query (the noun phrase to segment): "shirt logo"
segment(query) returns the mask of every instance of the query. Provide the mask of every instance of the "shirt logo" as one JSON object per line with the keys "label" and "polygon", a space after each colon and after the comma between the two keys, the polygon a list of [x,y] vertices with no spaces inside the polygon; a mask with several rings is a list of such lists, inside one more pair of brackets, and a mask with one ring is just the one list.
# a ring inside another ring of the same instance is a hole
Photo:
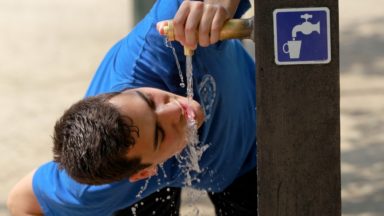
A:
{"label": "shirt logo", "polygon": [[200,103],[202,103],[205,115],[206,120],[209,120],[211,116],[213,105],[215,101],[216,95],[216,84],[215,80],[212,75],[206,74],[205,74],[202,79],[202,80],[199,85],[199,89],[198,89],[200,97]]}

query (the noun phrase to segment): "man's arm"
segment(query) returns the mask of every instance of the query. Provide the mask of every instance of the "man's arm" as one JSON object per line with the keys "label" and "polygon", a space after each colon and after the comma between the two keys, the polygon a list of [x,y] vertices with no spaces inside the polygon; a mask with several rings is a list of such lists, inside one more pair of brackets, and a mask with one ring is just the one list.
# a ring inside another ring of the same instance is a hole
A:
{"label": "man's arm", "polygon": [[36,197],[33,192],[32,185],[32,180],[35,170],[24,177],[14,186],[9,195],[7,202],[7,206],[12,216],[22,216],[43,215],[42,211]]}

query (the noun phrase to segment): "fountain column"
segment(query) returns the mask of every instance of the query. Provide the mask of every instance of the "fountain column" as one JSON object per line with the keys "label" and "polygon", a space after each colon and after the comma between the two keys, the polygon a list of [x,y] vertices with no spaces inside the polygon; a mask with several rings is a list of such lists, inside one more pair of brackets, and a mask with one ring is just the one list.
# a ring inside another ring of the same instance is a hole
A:
{"label": "fountain column", "polygon": [[[257,106],[258,188],[259,198],[258,202],[259,216],[341,216],[340,152],[340,134],[339,51],[338,0],[303,0],[297,1],[275,0],[255,0],[255,13],[254,20],[256,60],[257,64],[256,72],[257,78]],[[294,64],[278,65],[274,60],[276,56],[275,50],[273,13],[275,9],[288,8],[310,8],[313,7],[325,7],[329,9],[330,19],[330,61],[320,63]]]}

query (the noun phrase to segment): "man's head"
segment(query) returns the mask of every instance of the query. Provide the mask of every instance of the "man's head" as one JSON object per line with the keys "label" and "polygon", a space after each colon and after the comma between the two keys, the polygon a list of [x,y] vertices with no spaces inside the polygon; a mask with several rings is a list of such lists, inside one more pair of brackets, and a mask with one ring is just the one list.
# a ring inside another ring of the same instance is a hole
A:
{"label": "man's head", "polygon": [[187,98],[157,89],[151,88],[136,88],[119,93],[105,94],[84,99],[71,106],[56,123],[54,134],[54,160],[59,163],[60,167],[65,169],[71,177],[82,183],[93,184],[103,184],[128,178],[133,182],[156,174],[158,164],[162,163],[182,150],[186,144],[185,132],[187,120],[185,116],[194,116],[200,127],[204,118],[200,105],[194,100],[189,106]]}

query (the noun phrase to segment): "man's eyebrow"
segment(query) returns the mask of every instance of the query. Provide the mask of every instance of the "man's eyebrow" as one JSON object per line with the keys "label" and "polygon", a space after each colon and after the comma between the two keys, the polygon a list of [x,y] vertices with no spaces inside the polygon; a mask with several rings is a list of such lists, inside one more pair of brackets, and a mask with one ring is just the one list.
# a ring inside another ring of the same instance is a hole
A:
{"label": "man's eyebrow", "polygon": [[155,110],[155,105],[153,100],[143,93],[139,91],[135,91],[147,104],[152,110]]}
{"label": "man's eyebrow", "polygon": [[[155,110],[155,105],[153,100],[143,93],[139,91],[135,91],[147,104],[152,110]],[[158,130],[159,130],[157,122],[155,122],[154,138],[154,142],[153,144],[154,150],[157,150],[159,146]]]}

